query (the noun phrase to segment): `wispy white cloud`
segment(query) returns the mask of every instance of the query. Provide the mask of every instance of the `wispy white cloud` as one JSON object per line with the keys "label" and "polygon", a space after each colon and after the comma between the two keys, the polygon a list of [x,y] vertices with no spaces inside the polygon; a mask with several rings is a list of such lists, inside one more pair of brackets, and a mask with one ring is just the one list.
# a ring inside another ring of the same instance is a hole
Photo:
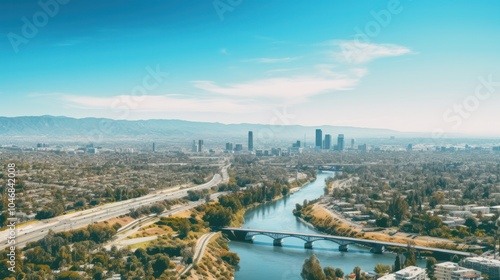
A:
{"label": "wispy white cloud", "polygon": [[272,63],[284,63],[293,61],[298,59],[298,57],[284,57],[282,58],[258,58],[243,60],[243,62],[251,62],[267,64]]}
{"label": "wispy white cloud", "polygon": [[333,52],[333,56],[339,61],[354,64],[359,64],[366,63],[379,58],[399,56],[413,53],[411,49],[403,46],[392,44],[383,44],[367,43],[353,40],[351,41],[336,41],[330,42],[330,45],[334,45],[340,49]]}
{"label": "wispy white cloud", "polygon": [[83,109],[96,109],[109,110],[118,109],[122,110],[126,109],[135,112],[159,112],[163,111],[170,112],[219,112],[238,113],[243,111],[248,112],[259,110],[261,108],[250,104],[245,100],[236,100],[217,98],[186,98],[179,95],[150,95],[140,96],[122,95],[107,97],[79,96],[73,95],[63,95],[60,97],[66,106]]}
{"label": "wispy white cloud", "polygon": [[220,53],[224,55],[228,55],[229,54],[227,48],[223,48],[219,50]]}
{"label": "wispy white cloud", "polygon": [[360,77],[343,75],[338,75],[322,76],[318,75],[314,76],[302,76],[286,77],[263,79],[234,84],[220,85],[212,81],[194,81],[193,85],[198,88],[213,93],[235,97],[258,98],[268,98],[279,99],[285,102],[298,102],[303,100],[308,97],[329,92],[353,89]]}

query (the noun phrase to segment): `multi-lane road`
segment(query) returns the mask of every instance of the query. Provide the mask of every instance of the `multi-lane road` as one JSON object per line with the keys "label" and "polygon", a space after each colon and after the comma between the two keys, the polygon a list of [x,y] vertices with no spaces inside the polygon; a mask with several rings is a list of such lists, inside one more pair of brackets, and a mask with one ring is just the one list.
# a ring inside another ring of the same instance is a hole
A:
{"label": "multi-lane road", "polygon": [[[160,191],[141,197],[123,201],[112,203],[86,210],[60,216],[50,219],[17,227],[16,243],[15,246],[19,248],[23,247],[29,242],[40,240],[51,230],[55,232],[65,231],[80,228],[96,222],[104,221],[112,218],[127,214],[133,209],[167,199],[178,199],[186,196],[189,190],[195,190],[208,189],[220,183],[228,181],[228,177],[227,168],[230,166],[224,166],[221,171],[222,175],[218,174],[214,175],[210,181],[204,184],[189,188],[184,189],[179,187],[172,189]],[[8,230],[0,231],[0,251],[12,245],[7,244]]]}

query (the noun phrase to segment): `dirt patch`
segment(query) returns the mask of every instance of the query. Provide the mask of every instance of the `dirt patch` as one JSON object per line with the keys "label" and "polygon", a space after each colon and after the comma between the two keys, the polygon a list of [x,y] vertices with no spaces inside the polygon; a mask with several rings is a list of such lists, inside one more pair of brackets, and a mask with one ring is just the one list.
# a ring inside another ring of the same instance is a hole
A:
{"label": "dirt patch", "polygon": [[119,223],[122,227],[127,224],[128,224],[135,220],[129,216],[127,216],[120,218],[121,217],[116,218],[113,218],[105,221],[109,223],[107,224],[114,225],[115,223]]}
{"label": "dirt patch", "polygon": [[170,227],[166,226],[159,226],[155,224],[154,224],[147,226],[138,230],[137,233],[134,234],[130,237],[133,238],[143,237],[152,236],[159,236],[164,235],[171,234],[174,232]]}
{"label": "dirt patch", "polygon": [[192,210],[188,209],[190,210],[187,210],[177,213],[173,215],[172,216],[172,217],[183,218],[190,218],[191,214],[192,212],[193,214]]}

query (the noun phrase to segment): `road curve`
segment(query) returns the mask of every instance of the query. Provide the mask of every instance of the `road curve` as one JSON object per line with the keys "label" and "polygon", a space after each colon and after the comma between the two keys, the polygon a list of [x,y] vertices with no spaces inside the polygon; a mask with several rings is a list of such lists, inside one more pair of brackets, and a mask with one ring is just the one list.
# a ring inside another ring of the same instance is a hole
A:
{"label": "road curve", "polygon": [[217,232],[211,232],[213,233],[208,233],[201,236],[197,241],[193,258],[193,262],[186,267],[179,275],[180,276],[184,275],[186,273],[191,270],[193,264],[198,264],[199,262],[203,257],[205,251],[212,237],[219,233]]}

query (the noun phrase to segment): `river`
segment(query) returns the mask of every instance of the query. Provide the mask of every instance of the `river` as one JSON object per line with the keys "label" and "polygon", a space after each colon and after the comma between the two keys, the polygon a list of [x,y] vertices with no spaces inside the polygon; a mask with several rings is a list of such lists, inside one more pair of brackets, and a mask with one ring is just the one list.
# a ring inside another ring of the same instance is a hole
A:
{"label": "river", "polygon": [[[355,266],[359,266],[366,271],[372,271],[377,263],[392,265],[395,259],[394,254],[373,254],[366,248],[350,245],[349,252],[338,252],[338,244],[328,241],[316,241],[312,250],[304,248],[304,241],[296,238],[283,238],[283,247],[274,247],[271,238],[264,236],[256,236],[253,244],[238,242],[229,242],[231,250],[240,256],[240,263],[234,278],[238,280],[271,279],[301,279],[300,274],[304,260],[314,253],[319,258],[322,266],[331,266],[335,268],[341,268],[346,274],[351,272]],[[293,194],[282,199],[255,207],[245,212],[245,222],[242,227],[260,229],[307,233],[318,233],[297,219],[292,213],[296,203],[302,204],[305,199],[310,200],[316,199],[324,193],[325,179],[335,173],[323,172],[318,174],[317,179]]]}

